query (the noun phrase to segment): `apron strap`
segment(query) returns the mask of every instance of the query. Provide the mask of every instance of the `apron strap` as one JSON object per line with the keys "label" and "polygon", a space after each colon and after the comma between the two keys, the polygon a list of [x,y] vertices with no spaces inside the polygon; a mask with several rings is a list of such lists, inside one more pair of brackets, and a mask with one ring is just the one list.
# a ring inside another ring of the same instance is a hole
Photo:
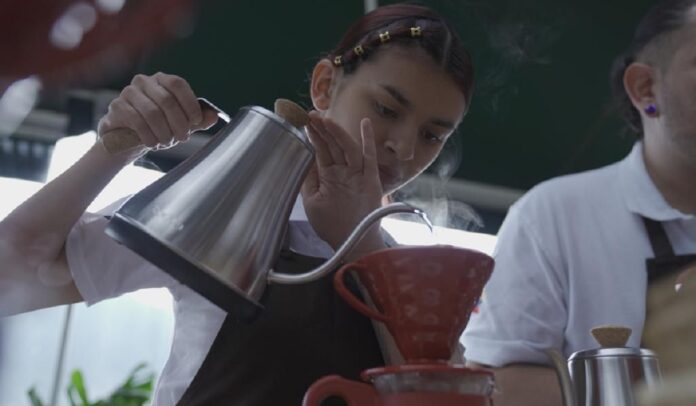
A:
{"label": "apron strap", "polygon": [[674,250],[661,222],[656,221],[645,217],[642,217],[652,247],[656,258],[671,256],[674,256]]}
{"label": "apron strap", "polygon": [[655,257],[646,259],[646,267],[649,285],[660,278],[675,274],[676,272],[680,271],[696,262],[696,254],[676,255],[662,224],[657,221],[642,217]]}

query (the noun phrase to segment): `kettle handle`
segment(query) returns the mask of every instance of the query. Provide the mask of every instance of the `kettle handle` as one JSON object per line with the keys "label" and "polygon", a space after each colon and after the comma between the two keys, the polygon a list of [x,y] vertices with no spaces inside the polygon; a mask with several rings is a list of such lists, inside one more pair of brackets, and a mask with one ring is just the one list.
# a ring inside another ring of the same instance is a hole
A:
{"label": "kettle handle", "polygon": [[359,312],[366,316],[385,323],[389,320],[385,315],[372,309],[354,295],[345,285],[345,281],[344,276],[346,272],[352,269],[357,269],[364,268],[364,265],[357,263],[351,263],[344,266],[338,271],[335,273],[333,281],[334,287],[338,294],[352,307]]}
{"label": "kettle handle", "polygon": [[109,154],[114,155],[119,153],[142,145],[141,139],[134,130],[126,127],[111,130],[103,134],[100,138],[102,145]]}
{"label": "kettle handle", "polygon": [[376,406],[378,403],[378,395],[373,387],[367,384],[346,379],[336,375],[331,375],[322,378],[311,385],[305,394],[303,401],[302,406],[319,406],[327,399],[333,396],[337,396],[341,398],[346,402],[348,406]]}
{"label": "kettle handle", "polygon": [[[119,127],[103,134],[100,138],[100,142],[109,154],[114,155],[137,147],[142,145],[142,142],[136,131],[130,128],[124,127]],[[223,111],[205,98],[198,98],[199,106],[204,110],[210,110],[216,113],[219,118],[228,123],[230,122],[230,117]]]}
{"label": "kettle handle", "polygon": [[553,348],[549,348],[544,351],[551,361],[556,373],[559,384],[561,388],[563,403],[564,406],[576,406],[576,400],[577,398],[576,393],[567,365],[565,357],[557,350]]}

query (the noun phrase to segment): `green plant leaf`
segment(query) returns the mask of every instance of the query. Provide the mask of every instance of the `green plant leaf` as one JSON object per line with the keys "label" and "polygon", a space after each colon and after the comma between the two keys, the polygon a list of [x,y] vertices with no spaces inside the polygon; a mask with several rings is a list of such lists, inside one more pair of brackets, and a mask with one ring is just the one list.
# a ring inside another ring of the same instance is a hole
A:
{"label": "green plant leaf", "polygon": [[35,387],[31,387],[28,392],[27,394],[30,399],[31,403],[31,406],[44,406],[44,403],[36,391]]}
{"label": "green plant leaf", "polygon": [[87,392],[84,383],[82,372],[77,369],[72,371],[70,383],[68,387],[68,395],[72,406],[77,406],[74,396],[77,395],[80,401],[82,406],[92,406],[88,399]]}

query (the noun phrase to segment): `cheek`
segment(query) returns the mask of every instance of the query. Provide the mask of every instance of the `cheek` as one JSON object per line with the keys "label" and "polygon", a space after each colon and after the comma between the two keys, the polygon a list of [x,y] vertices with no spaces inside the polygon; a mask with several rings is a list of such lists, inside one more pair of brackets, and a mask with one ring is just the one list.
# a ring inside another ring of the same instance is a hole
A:
{"label": "cheek", "polygon": [[410,171],[415,174],[419,173],[428,168],[435,160],[439,154],[442,149],[442,145],[440,144],[432,145],[434,144],[426,144],[424,145],[420,145],[415,157],[410,166]]}

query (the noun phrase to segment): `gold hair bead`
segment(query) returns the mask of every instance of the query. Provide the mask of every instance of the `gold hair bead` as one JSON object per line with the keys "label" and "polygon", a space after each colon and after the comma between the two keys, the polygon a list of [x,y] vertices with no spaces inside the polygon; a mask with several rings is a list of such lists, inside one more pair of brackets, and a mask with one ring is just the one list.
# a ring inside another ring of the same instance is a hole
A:
{"label": "gold hair bead", "polygon": [[411,36],[415,38],[416,37],[420,37],[422,34],[422,29],[420,26],[410,27]]}
{"label": "gold hair bead", "polygon": [[361,45],[357,45],[353,50],[354,52],[357,56],[361,56],[363,55],[365,51],[363,47]]}
{"label": "gold hair bead", "polygon": [[335,66],[341,66],[342,64],[342,56],[339,55],[334,58],[333,62]]}
{"label": "gold hair bead", "polygon": [[390,40],[390,36],[389,31],[385,31],[384,33],[379,33],[380,42],[383,43],[385,43],[389,41]]}

